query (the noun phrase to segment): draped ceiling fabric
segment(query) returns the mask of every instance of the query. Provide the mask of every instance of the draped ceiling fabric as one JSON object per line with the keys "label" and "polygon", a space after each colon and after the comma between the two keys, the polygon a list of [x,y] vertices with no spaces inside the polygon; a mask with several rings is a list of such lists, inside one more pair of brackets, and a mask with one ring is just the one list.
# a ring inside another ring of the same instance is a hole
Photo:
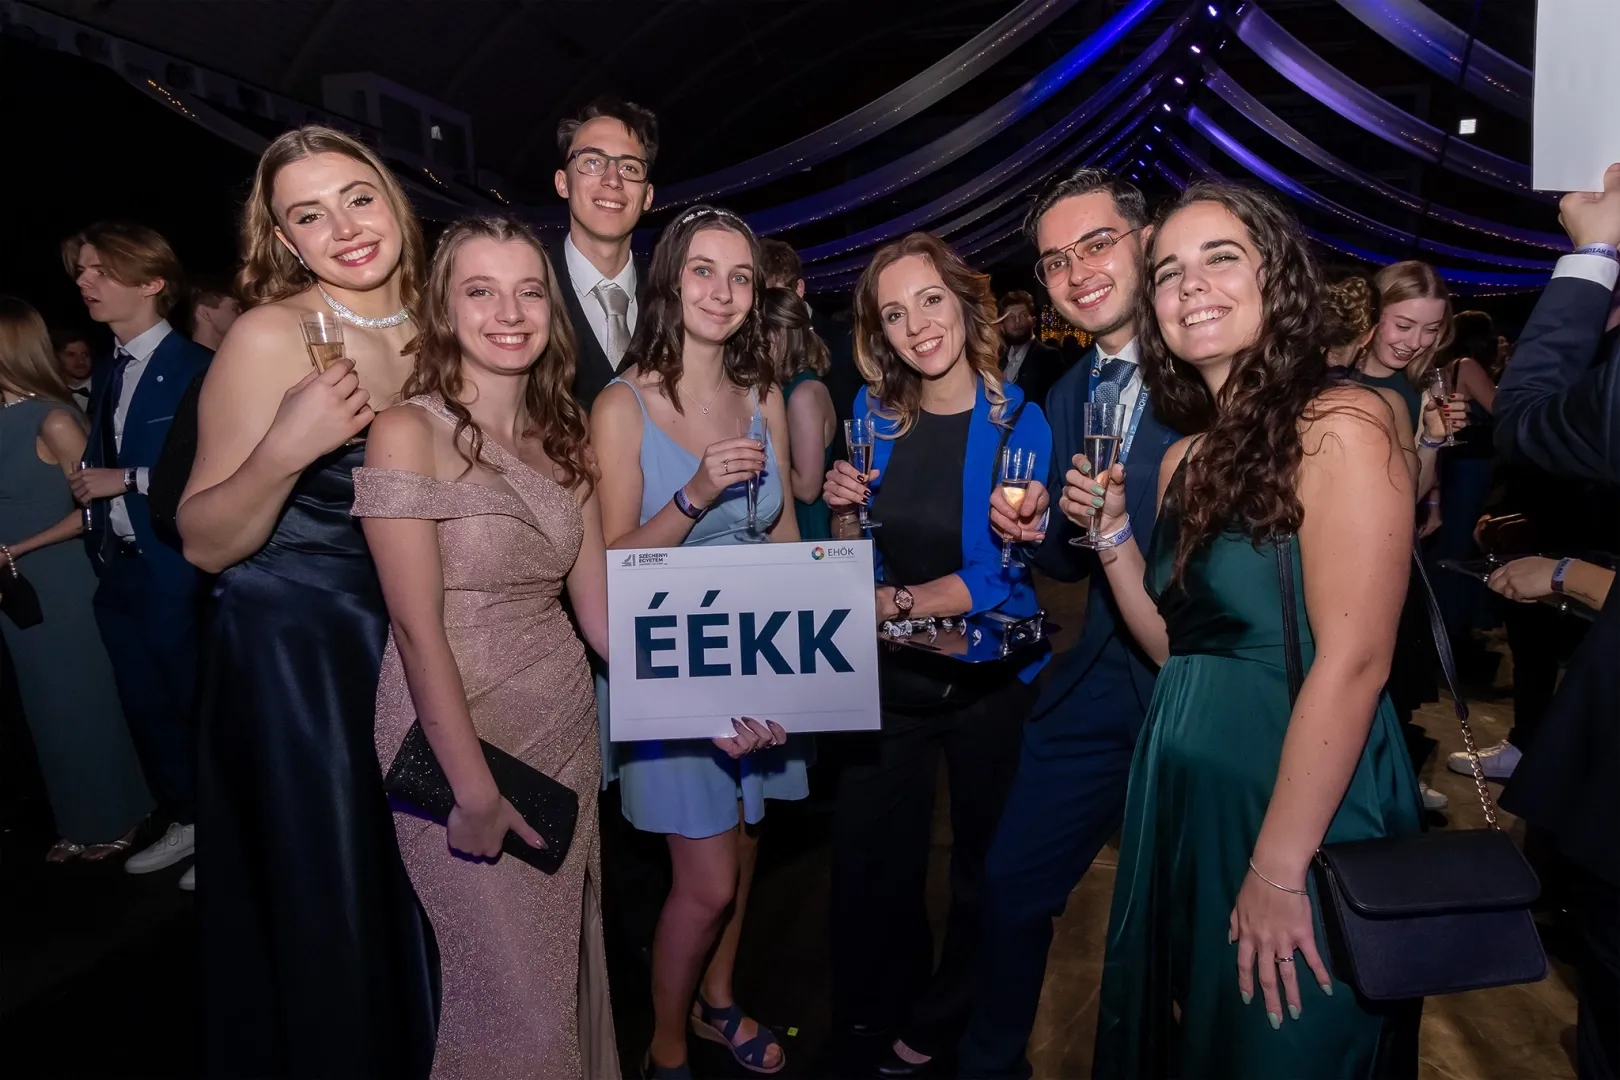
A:
{"label": "draped ceiling fabric", "polygon": [[[1521,119],[1530,120],[1534,77],[1530,71],[1475,39],[1470,46],[1468,34],[1417,0],[1338,0],[1339,4],[1375,32],[1432,71],[1455,84],[1462,74],[1464,88],[1478,97]],[[1467,54],[1467,71],[1462,73],[1463,54]]]}
{"label": "draped ceiling fabric", "polygon": [[1239,39],[1294,85],[1370,133],[1429,162],[1440,163],[1446,169],[1513,193],[1537,199],[1544,197],[1532,189],[1530,167],[1492,153],[1474,145],[1449,139],[1443,131],[1405,112],[1355,82],[1322,59],[1263,12],[1256,3],[1250,2],[1230,21]]}
{"label": "draped ceiling fabric", "polygon": [[884,96],[807,135],[741,163],[659,190],[661,207],[679,206],[745,190],[818,164],[865,143],[922,112],[1005,58],[1070,8],[1077,0],[1024,0],[1002,18],[956,50]]}
{"label": "draped ceiling fabric", "polygon": [[1304,136],[1245,90],[1219,67],[1210,64],[1206,69],[1205,86],[1271,137],[1340,179],[1416,213],[1421,213],[1439,222],[1492,237],[1566,253],[1571,245],[1566,236],[1532,230],[1491,221],[1426,202],[1407,192],[1391,186],[1344,162]]}
{"label": "draped ceiling fabric", "polygon": [[1133,0],[1128,6],[1045,70],[988,109],[935,141],[878,169],[816,194],[749,215],[748,222],[760,235],[776,233],[845,212],[925,178],[1005,130],[1080,75],[1150,14],[1164,0]]}

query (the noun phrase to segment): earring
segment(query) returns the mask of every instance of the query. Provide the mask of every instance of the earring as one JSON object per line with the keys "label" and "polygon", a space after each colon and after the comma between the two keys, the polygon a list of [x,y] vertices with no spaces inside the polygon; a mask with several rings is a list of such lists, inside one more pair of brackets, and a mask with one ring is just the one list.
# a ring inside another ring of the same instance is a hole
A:
{"label": "earring", "polygon": [[307,271],[309,268],[301,253],[295,251],[294,254],[300,266]]}

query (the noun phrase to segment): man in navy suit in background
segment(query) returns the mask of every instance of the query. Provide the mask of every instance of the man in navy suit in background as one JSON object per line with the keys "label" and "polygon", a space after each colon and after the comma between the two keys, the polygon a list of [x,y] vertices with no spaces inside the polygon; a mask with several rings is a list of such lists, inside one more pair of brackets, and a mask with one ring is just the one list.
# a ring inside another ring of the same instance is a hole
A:
{"label": "man in navy suit in background", "polygon": [[1085,526],[1053,513],[1043,535],[1040,519],[1083,446],[1082,405],[1094,399],[1118,403],[1125,417],[1121,453],[1135,541],[1147,551],[1156,517],[1157,472],[1165,450],[1178,436],[1156,418],[1138,366],[1135,318],[1146,207],[1136,187],[1096,169],[1082,169],[1049,182],[1031,209],[1025,228],[1040,254],[1036,273],[1065,319],[1094,336],[1093,345],[1050,389],[1045,403],[1054,441],[1046,491],[1032,485],[1020,516],[995,493],[991,518],[1005,535],[1038,543],[1034,563],[1047,575],[1068,582],[1090,576],[1088,606],[1081,638],[1049,666],[1040,696],[1025,725],[1020,765],[986,865],[985,919],[975,979],[972,1016],[960,1047],[960,1070],[963,1077],[1030,1077],[1026,1051],[1043,983],[1054,920],[1104,843],[1121,825],[1130,763],[1157,672],[1129,635],[1093,552],[1068,544]]}
{"label": "man in navy suit in background", "polygon": [[[175,864],[193,852],[196,755],[193,709],[197,671],[198,574],[179,551],[154,535],[146,494],[151,467],[157,462],[179,401],[213,354],[172,329],[165,317],[179,299],[181,267],[167,240],[149,228],[126,223],[100,223],[63,242],[64,264],[77,283],[91,318],[109,327],[116,341],[112,357],[98,365],[93,377],[85,468],[71,480],[75,496],[92,511],[85,542],[100,581],[93,601],[98,624],[113,666],[120,697],[149,784],[172,821],[159,841],[125,862],[129,873],[147,873]],[[194,870],[187,869],[181,888],[194,888]]]}

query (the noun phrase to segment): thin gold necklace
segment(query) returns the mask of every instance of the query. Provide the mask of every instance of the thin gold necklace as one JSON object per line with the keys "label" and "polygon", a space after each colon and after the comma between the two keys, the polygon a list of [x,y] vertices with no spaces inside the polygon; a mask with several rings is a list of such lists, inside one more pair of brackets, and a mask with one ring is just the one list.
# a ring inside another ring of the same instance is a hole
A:
{"label": "thin gold necklace", "polygon": [[[724,369],[722,369],[714,391],[706,403],[699,406],[701,411],[705,415],[709,415],[712,405],[717,397],[726,380],[726,375]],[[693,404],[697,404],[696,398],[688,393],[688,398]]]}

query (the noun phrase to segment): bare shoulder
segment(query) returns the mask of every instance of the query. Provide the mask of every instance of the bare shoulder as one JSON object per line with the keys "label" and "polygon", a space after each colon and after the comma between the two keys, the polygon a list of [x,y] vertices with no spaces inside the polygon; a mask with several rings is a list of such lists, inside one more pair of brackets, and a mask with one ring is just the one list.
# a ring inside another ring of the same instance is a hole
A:
{"label": "bare shoulder", "polygon": [[210,365],[205,387],[250,387],[256,390],[272,386],[284,390],[310,371],[310,361],[303,342],[298,309],[282,302],[252,308],[242,314],[232,326]]}
{"label": "bare shoulder", "polygon": [[627,383],[615,382],[601,391],[595,399],[590,414],[590,427],[593,433],[599,429],[617,432],[624,432],[639,426],[641,410],[634,390]]}
{"label": "bare shoulder", "polygon": [[448,425],[438,421],[424,410],[415,406],[400,404],[379,412],[368,430],[365,461],[367,467],[405,470],[432,477],[440,476],[439,462],[444,457],[441,444],[447,442]]}
{"label": "bare shoulder", "polygon": [[1158,478],[1158,494],[1161,500],[1172,479],[1199,436],[1192,435],[1182,437],[1168,447],[1161,462]]}
{"label": "bare shoulder", "polygon": [[57,444],[81,440],[86,435],[86,425],[77,411],[64,408],[54,408],[48,412],[41,422],[38,432],[40,437],[54,448]]}
{"label": "bare shoulder", "polygon": [[1301,419],[1301,435],[1307,457],[1335,446],[1350,449],[1358,447],[1392,449],[1400,444],[1401,421],[1395,405],[1405,412],[1404,404],[1390,400],[1399,396],[1361,386],[1348,384],[1330,388],[1319,395],[1308,405]]}

